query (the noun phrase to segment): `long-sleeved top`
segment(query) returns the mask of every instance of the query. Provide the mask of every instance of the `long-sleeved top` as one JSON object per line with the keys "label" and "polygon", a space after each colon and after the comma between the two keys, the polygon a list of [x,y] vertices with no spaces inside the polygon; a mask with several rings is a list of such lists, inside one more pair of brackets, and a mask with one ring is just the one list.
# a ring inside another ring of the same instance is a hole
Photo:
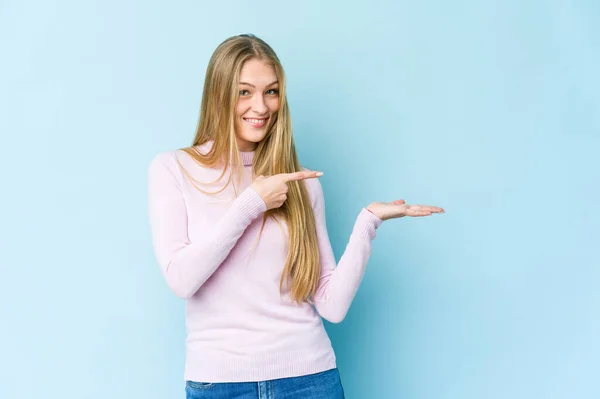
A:
{"label": "long-sleeved top", "polygon": [[[157,153],[148,168],[150,227],[154,252],[167,284],[176,295],[186,300],[186,357],[184,379],[205,382],[238,382],[259,381],[312,374],[336,367],[336,358],[322,320],[338,323],[344,319],[363,277],[371,251],[371,243],[382,220],[364,208],[359,213],[346,248],[337,265],[327,232],[324,198],[321,184],[317,178],[303,180],[308,190],[316,223],[321,272],[317,290],[313,298],[314,306],[308,303],[298,304],[292,300],[288,288],[280,294],[280,281],[288,250],[287,223],[268,218],[259,240],[266,204],[258,193],[251,187],[253,152],[240,152],[244,167],[241,186],[235,191],[231,183],[219,194],[206,194],[196,188],[212,193],[225,185],[230,168],[220,183],[210,184],[219,178],[224,169],[204,167],[180,150]],[[212,141],[196,147],[207,152]]]}

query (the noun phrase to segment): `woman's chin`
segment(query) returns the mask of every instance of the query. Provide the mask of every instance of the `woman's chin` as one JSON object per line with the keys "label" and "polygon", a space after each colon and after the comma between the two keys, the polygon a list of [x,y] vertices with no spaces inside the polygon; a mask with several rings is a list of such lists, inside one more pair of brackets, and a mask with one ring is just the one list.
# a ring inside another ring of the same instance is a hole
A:
{"label": "woman's chin", "polygon": [[238,136],[237,140],[240,151],[253,151],[259,143],[265,138],[265,134],[259,135],[254,134],[250,135],[245,134],[241,137]]}

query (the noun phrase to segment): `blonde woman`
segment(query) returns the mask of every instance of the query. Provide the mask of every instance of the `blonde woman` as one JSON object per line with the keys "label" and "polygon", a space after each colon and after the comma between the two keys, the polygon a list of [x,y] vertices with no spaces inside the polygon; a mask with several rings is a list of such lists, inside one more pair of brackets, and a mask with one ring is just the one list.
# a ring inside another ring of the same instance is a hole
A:
{"label": "blonde woman", "polygon": [[334,352],[321,318],[337,324],[344,319],[364,274],[377,228],[384,220],[406,216],[427,216],[444,210],[435,206],[408,205],[402,200],[372,203],[360,211],[345,251],[337,266],[327,233],[323,191],[318,178],[322,173],[301,168],[295,149],[283,67],[273,49],[253,34],[230,37],[219,45],[210,59],[206,73],[199,122],[192,147],[157,154],[149,165],[149,215],[155,255],[168,285],[175,294],[186,300],[186,358],[184,378],[187,398],[271,398],[276,399],[343,398],[344,394]]}

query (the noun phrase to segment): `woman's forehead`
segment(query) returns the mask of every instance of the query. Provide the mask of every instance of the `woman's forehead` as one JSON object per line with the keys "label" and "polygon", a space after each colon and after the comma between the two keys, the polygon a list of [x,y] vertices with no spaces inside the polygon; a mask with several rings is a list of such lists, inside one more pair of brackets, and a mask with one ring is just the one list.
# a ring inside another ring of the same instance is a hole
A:
{"label": "woman's forehead", "polygon": [[277,75],[275,69],[269,62],[255,59],[251,59],[244,63],[240,72],[240,85],[242,82],[257,86],[266,86],[272,84],[277,81]]}

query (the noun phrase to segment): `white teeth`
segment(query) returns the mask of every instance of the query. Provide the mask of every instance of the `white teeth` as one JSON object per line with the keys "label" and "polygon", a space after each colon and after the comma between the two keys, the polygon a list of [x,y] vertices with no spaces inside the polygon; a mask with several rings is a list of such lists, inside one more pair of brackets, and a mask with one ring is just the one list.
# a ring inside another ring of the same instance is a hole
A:
{"label": "white teeth", "polygon": [[245,118],[245,120],[253,124],[261,124],[265,122],[267,120],[265,119],[255,119]]}

